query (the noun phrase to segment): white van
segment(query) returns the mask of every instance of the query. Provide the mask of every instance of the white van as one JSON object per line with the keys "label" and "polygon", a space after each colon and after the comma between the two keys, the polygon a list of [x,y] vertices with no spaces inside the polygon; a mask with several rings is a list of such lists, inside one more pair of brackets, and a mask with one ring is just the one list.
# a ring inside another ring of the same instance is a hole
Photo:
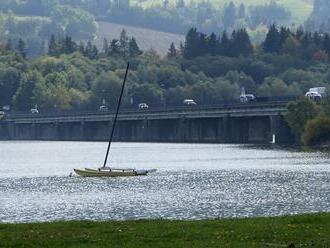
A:
{"label": "white van", "polygon": [[326,87],[313,87],[315,88],[310,88],[308,92],[305,95],[305,96],[314,101],[320,101],[325,95],[326,97]]}

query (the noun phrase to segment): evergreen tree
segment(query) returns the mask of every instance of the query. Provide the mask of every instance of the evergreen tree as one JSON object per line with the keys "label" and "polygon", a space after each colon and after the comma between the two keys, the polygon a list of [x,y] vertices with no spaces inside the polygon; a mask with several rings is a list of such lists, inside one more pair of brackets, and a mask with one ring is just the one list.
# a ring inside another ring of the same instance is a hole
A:
{"label": "evergreen tree", "polygon": [[279,33],[279,50],[282,49],[284,44],[287,40],[290,35],[291,37],[291,33],[289,29],[285,27],[281,27]]}
{"label": "evergreen tree", "polygon": [[53,56],[57,56],[58,54],[58,48],[55,36],[56,35],[52,35],[49,42],[48,49],[48,55]]}
{"label": "evergreen tree", "polygon": [[110,51],[109,47],[109,43],[107,39],[105,38],[104,37],[103,44],[103,51],[106,57],[107,56],[109,55],[109,49]]}
{"label": "evergreen tree", "polygon": [[6,50],[9,51],[12,49],[12,43],[11,39],[8,39],[6,44],[5,47]]}
{"label": "evergreen tree", "polygon": [[196,51],[198,56],[204,55],[204,54],[208,53],[207,38],[206,34],[202,33],[198,33],[199,37],[199,47],[197,51]]}
{"label": "evergreen tree", "polygon": [[200,47],[200,40],[199,35],[196,29],[197,28],[191,28],[188,32],[186,36],[185,44],[184,49],[184,57],[187,58],[193,58],[197,56],[198,56]]}
{"label": "evergreen tree", "polygon": [[67,36],[64,38],[62,52],[67,53],[65,54],[69,54],[73,53],[77,50],[77,46],[75,42],[73,41],[71,37]]}
{"label": "evergreen tree", "polygon": [[119,44],[119,40],[117,39],[113,39],[110,44],[110,55],[115,56],[117,56],[121,54],[121,52]]}
{"label": "evergreen tree", "polygon": [[236,19],[236,8],[235,4],[231,1],[228,6],[225,7],[224,11],[224,15],[223,20],[224,26],[227,30],[227,28],[232,28],[234,26]]}
{"label": "evergreen tree", "polygon": [[219,43],[215,34],[212,32],[210,36],[208,37],[207,42],[207,47],[208,53],[212,55],[216,55],[218,53],[219,47]]}
{"label": "evergreen tree", "polygon": [[92,48],[91,57],[88,58],[92,59],[97,59],[98,57],[98,50],[96,45],[93,45]]}
{"label": "evergreen tree", "polygon": [[237,41],[239,45],[239,55],[248,56],[252,54],[253,52],[253,47],[251,43],[250,38],[246,30],[247,29],[242,29],[238,31],[237,40]]}
{"label": "evergreen tree", "polygon": [[172,42],[168,51],[167,56],[169,58],[176,58],[177,56],[177,52],[174,42]]}
{"label": "evergreen tree", "polygon": [[24,58],[26,58],[26,47],[25,42],[21,39],[19,39],[17,49],[19,54]]}
{"label": "evergreen tree", "polygon": [[130,57],[134,57],[138,56],[142,54],[142,52],[139,47],[137,43],[135,38],[133,37],[132,37],[129,42],[129,55]]}
{"label": "evergreen tree", "polygon": [[180,43],[180,47],[179,51],[181,56],[184,56],[185,52],[185,47],[183,43],[181,41]]}
{"label": "evergreen tree", "polygon": [[314,32],[313,37],[313,41],[315,45],[316,43],[316,47],[317,46],[321,45],[322,41],[322,38],[320,33],[318,32]]}
{"label": "evergreen tree", "polygon": [[295,35],[298,40],[299,40],[303,37],[304,33],[304,31],[302,27],[300,26],[297,30]]}
{"label": "evergreen tree", "polygon": [[127,35],[127,33],[125,29],[123,29],[120,35],[119,44],[119,46],[122,56],[126,57],[129,56],[129,39]]}
{"label": "evergreen tree", "polygon": [[265,40],[263,44],[263,49],[265,52],[272,53],[278,53],[280,49],[280,35],[278,30],[274,23],[270,28],[268,32]]}
{"label": "evergreen tree", "polygon": [[81,54],[85,55],[85,47],[83,42],[80,42],[79,47],[78,45],[78,50]]}
{"label": "evergreen tree", "polygon": [[98,50],[96,46],[91,43],[93,42],[89,41],[88,41],[86,46],[84,55],[89,58],[92,59],[96,59],[98,55]]}
{"label": "evergreen tree", "polygon": [[229,39],[226,31],[224,31],[221,38],[220,49],[220,54],[223,55],[229,55],[230,47],[230,41]]}
{"label": "evergreen tree", "polygon": [[244,3],[241,3],[238,11],[238,18],[243,19],[246,17],[246,12]]}
{"label": "evergreen tree", "polygon": [[330,55],[330,38],[329,34],[325,34],[323,41],[323,45],[322,46],[324,50],[325,50],[328,55]]}

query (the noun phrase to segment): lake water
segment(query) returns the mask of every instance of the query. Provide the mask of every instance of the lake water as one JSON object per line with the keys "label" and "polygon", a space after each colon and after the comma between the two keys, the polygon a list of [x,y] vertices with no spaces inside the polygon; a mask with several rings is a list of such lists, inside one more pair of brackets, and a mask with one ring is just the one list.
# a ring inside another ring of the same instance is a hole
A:
{"label": "lake water", "polygon": [[157,172],[144,177],[122,178],[84,178],[68,176],[73,168],[98,167],[102,165],[107,144],[102,142],[0,142],[0,222],[34,222],[60,220],[116,220],[156,218],[175,219],[196,219],[259,216],[271,216],[317,212],[323,211],[330,212],[330,155],[325,153],[304,153],[277,147],[259,147],[232,145],[186,144],[114,143],[109,163],[116,167],[155,168]]}

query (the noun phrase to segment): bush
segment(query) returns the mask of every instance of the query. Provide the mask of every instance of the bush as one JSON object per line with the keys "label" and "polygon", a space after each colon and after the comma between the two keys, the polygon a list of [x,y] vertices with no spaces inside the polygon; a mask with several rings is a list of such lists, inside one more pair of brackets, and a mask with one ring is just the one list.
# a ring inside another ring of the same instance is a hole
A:
{"label": "bush", "polygon": [[288,111],[285,115],[284,117],[289,126],[293,132],[294,133],[299,137],[304,132],[306,123],[317,115],[318,111],[317,106],[313,102],[308,99],[304,97],[302,97],[302,98],[295,102],[290,102],[287,106]]}
{"label": "bush", "polygon": [[302,138],[302,141],[304,145],[313,145],[325,143],[330,141],[330,117],[324,116],[319,116],[311,120],[309,120],[306,125],[305,128]]}

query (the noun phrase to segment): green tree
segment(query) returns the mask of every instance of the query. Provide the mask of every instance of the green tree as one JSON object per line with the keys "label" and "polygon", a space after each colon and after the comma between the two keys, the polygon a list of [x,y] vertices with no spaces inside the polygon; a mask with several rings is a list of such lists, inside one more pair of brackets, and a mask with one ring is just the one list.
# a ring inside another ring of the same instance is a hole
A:
{"label": "green tree", "polygon": [[121,54],[121,52],[119,44],[119,40],[117,39],[113,39],[110,44],[110,55],[113,56],[117,56]]}
{"label": "green tree", "polygon": [[329,145],[330,139],[330,117],[321,115],[311,120],[308,120],[305,127],[304,132],[302,136],[302,141],[304,145],[320,145],[325,144]]}
{"label": "green tree", "polygon": [[232,83],[227,80],[222,78],[218,78],[215,83],[215,87],[214,89],[216,94],[215,96],[217,100],[215,101],[220,102],[229,102],[239,98],[240,92],[240,88],[236,83]]}
{"label": "green tree", "polygon": [[225,6],[224,13],[223,21],[225,29],[229,28],[232,28],[234,26],[236,19],[236,7],[235,5],[232,1],[228,4],[230,5]]}
{"label": "green tree", "polygon": [[195,57],[199,55],[200,53],[200,39],[199,34],[196,29],[197,28],[191,28],[188,32],[186,36],[184,50],[184,57],[190,59]]}
{"label": "green tree", "polygon": [[24,58],[26,58],[26,46],[25,42],[21,39],[19,39],[17,49],[19,54]]}
{"label": "green tree", "polygon": [[110,72],[104,72],[99,76],[96,79],[94,83],[93,81],[92,88],[92,100],[95,105],[99,105],[101,104],[103,99],[105,99],[106,103],[110,105],[111,106],[116,106],[119,96],[122,84],[122,79],[117,76],[114,72],[108,71]]}
{"label": "green tree", "polygon": [[119,40],[119,48],[122,56],[127,57],[129,56],[129,48],[130,50],[129,43],[129,39],[127,35],[127,33],[125,29],[124,28],[121,32]]}
{"label": "green tree", "polygon": [[134,57],[138,56],[142,54],[142,52],[139,47],[137,43],[135,38],[133,36],[129,41],[129,55],[130,57]]}
{"label": "green tree", "polygon": [[164,102],[164,99],[163,92],[159,86],[150,84],[141,84],[139,85],[134,85],[131,90],[131,93],[133,97],[136,104],[141,103],[146,103],[150,106],[162,106]]}
{"label": "green tree", "polygon": [[[13,67],[9,65],[4,65],[0,63],[0,106],[7,105],[11,105],[13,97],[15,94],[19,86],[19,82],[21,81],[21,70],[18,68]],[[10,56],[5,56],[4,58],[0,58],[3,59],[10,60]],[[13,63],[15,62],[13,61],[7,61]]]}
{"label": "green tree", "polygon": [[269,96],[267,97],[276,96],[286,96],[291,95],[291,94],[288,89],[290,88],[285,84],[285,82],[278,78],[274,77],[269,77],[265,79],[264,83],[260,86],[258,90],[258,94],[262,96]]}
{"label": "green tree", "polygon": [[263,48],[265,52],[274,53],[278,53],[280,49],[280,34],[275,24],[274,24],[270,27],[265,40],[263,44]]}
{"label": "green tree", "polygon": [[23,75],[21,80],[20,85],[14,97],[14,106],[16,110],[25,111],[29,110],[32,107],[36,104],[40,104],[34,96],[36,85],[40,84],[44,84],[44,79],[41,74],[41,73],[35,70],[33,70]]}
{"label": "green tree", "polygon": [[317,106],[313,102],[308,99],[304,97],[302,97],[302,98],[295,102],[290,102],[287,106],[287,112],[284,117],[290,128],[291,128],[292,132],[296,134],[297,140],[299,140],[304,131],[306,123],[316,117],[316,116],[318,112]]}
{"label": "green tree", "polygon": [[176,58],[178,54],[175,46],[174,42],[172,42],[168,51],[167,56],[169,58]]}

